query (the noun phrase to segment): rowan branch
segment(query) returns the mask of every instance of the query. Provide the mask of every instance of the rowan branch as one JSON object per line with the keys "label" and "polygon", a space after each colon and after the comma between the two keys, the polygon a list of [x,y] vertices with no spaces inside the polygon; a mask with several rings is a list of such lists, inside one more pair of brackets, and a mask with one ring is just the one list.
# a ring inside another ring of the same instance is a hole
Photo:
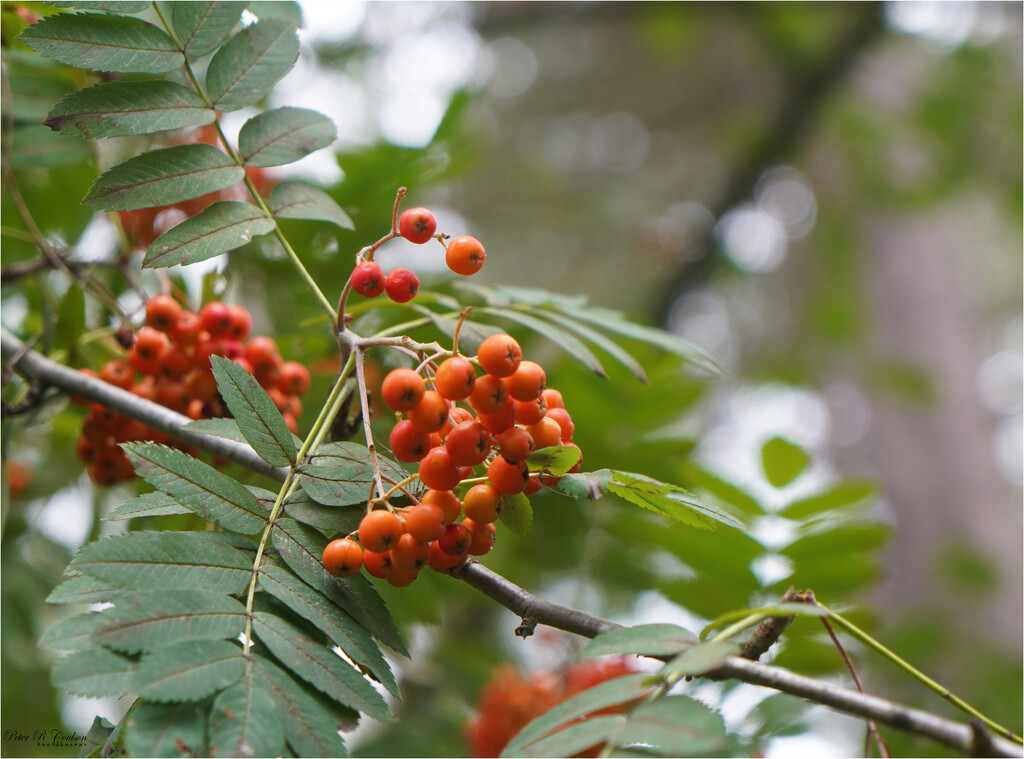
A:
{"label": "rowan branch", "polygon": [[[732,679],[781,691],[864,719],[868,719],[936,741],[969,756],[993,756],[1022,757],[1021,747],[992,733],[978,722],[962,723],[930,713],[733,655],[719,668],[705,675],[707,679],[721,680]],[[205,451],[218,455],[283,482],[289,470],[268,465],[248,446],[228,440],[197,433],[185,427],[192,419],[66,367],[26,347],[23,342],[0,326],[0,353],[9,364],[7,368],[24,377],[97,402]],[[521,618],[520,626],[542,624],[589,638],[622,625],[544,599],[529,592],[472,559],[452,576],[467,583]]]}

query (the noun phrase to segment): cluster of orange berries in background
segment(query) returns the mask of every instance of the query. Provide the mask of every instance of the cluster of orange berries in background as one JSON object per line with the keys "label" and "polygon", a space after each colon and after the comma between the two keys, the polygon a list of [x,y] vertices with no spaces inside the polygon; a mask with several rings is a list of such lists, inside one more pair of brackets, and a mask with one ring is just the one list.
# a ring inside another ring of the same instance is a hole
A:
{"label": "cluster of orange berries in background", "polygon": [[[394,268],[385,276],[381,265],[373,260],[366,260],[357,264],[351,276],[352,288],[363,297],[373,298],[385,291],[390,299],[398,303],[404,303],[413,299],[419,290],[419,279],[411,270],[400,267]],[[475,237],[461,236],[446,243],[446,263],[453,272],[466,276],[474,275],[483,266],[486,255],[485,249]],[[415,208],[404,211],[398,221],[398,234],[410,242],[422,244],[436,237],[443,240],[444,236],[436,234],[437,222],[433,213],[424,208]]]}
{"label": "cluster of orange berries in background", "polygon": [[[148,246],[158,237],[179,223],[195,215],[214,202],[225,200],[253,203],[251,196],[243,181],[235,185],[172,205],[119,212],[120,221],[127,235],[138,245]],[[175,141],[172,145],[203,143],[219,147],[219,136],[214,125],[206,125],[187,132],[185,138]],[[266,198],[276,183],[262,168],[246,167],[246,173],[261,196]]]}
{"label": "cluster of orange berries in background", "polygon": [[[111,360],[102,367],[98,375],[89,368],[80,371],[197,420],[227,415],[209,362],[212,355],[223,356],[243,366],[269,394],[291,430],[295,433],[302,408],[299,397],[308,390],[311,378],[308,369],[298,362],[282,360],[274,340],[264,336],[249,337],[252,319],[245,308],[217,302],[206,303],[197,314],[184,309],[170,295],[156,295],[146,305],[146,324],[139,329],[125,359]],[[98,485],[108,486],[133,477],[132,467],[118,443],[136,440],[148,440],[173,445],[181,445],[162,433],[99,404],[91,404],[92,410],[85,418],[77,445],[78,456],[87,463],[90,477]],[[74,399],[88,405],[88,401]]]}
{"label": "cluster of orange berries in background", "polygon": [[[467,724],[465,733],[471,757],[498,757],[507,744],[531,721],[558,704],[581,692],[608,680],[636,672],[628,658],[583,661],[572,666],[557,675],[546,673],[526,677],[513,666],[503,666],[496,670],[482,692],[475,717]],[[576,756],[598,756],[604,744],[597,744]],[[621,710],[623,705],[599,712],[605,714]]]}
{"label": "cluster of orange berries in background", "polygon": [[[368,573],[399,587],[410,584],[424,565],[443,572],[457,571],[470,556],[484,555],[492,548],[503,495],[536,493],[543,484],[555,485],[557,478],[532,477],[525,461],[536,449],[572,445],[574,425],[559,391],[546,387],[545,371],[536,363],[522,360],[520,345],[508,334],[497,334],[482,341],[475,361],[485,372],[478,376],[474,362],[458,355],[445,359],[434,371],[429,363],[422,368],[427,377],[410,368],[394,369],[384,377],[380,397],[400,417],[390,433],[390,451],[401,461],[418,464],[418,477],[427,490],[418,503],[403,509],[371,509],[358,526],[358,542],[350,537],[333,540],[324,551],[323,562],[328,571],[337,576],[350,576],[365,567]],[[459,497],[454,491],[465,479],[481,477],[473,468],[480,467],[486,480],[470,487]],[[579,469],[580,458],[571,471]]]}

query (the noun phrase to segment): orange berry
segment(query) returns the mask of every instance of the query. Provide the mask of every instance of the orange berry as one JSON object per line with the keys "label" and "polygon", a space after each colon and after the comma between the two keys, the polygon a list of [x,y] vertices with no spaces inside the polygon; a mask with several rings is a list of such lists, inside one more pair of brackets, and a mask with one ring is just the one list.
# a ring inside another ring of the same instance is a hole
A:
{"label": "orange berry", "polygon": [[451,270],[459,275],[469,276],[480,270],[484,263],[486,252],[483,246],[476,238],[469,236],[461,236],[449,242],[446,251],[446,263]]}
{"label": "orange berry", "polygon": [[466,493],[463,499],[463,507],[467,518],[481,524],[495,522],[501,513],[501,495],[493,486],[483,483],[471,487]]}
{"label": "orange berry", "polygon": [[453,556],[444,552],[440,545],[440,540],[430,543],[430,556],[428,562],[431,568],[438,572],[445,573],[453,573],[459,570],[466,562],[468,557],[467,553]]}
{"label": "orange berry", "polygon": [[522,354],[520,346],[509,334],[497,334],[490,336],[483,341],[479,347],[477,359],[480,365],[487,373],[496,377],[508,377],[514,374],[519,366]]}
{"label": "orange berry", "polygon": [[467,553],[471,539],[469,531],[465,525],[461,523],[447,525],[445,534],[437,542],[441,550],[451,556],[457,556]]}
{"label": "orange berry", "polygon": [[558,446],[562,444],[562,429],[556,420],[549,417],[544,417],[538,423],[530,425],[526,427],[527,431],[532,436],[536,449],[540,449],[554,446]]}
{"label": "orange berry", "polygon": [[455,401],[468,399],[472,392],[476,377],[474,366],[470,361],[462,357],[456,356],[443,361],[438,368],[435,377],[435,389],[446,399]]}
{"label": "orange berry", "polygon": [[531,425],[540,422],[545,416],[547,409],[544,399],[541,397],[531,401],[514,401],[515,405],[515,418],[518,423],[525,425]]}
{"label": "orange berry", "polygon": [[487,477],[491,484],[497,491],[507,494],[515,494],[523,491],[529,479],[529,471],[524,463],[511,464],[498,455],[490,464],[487,471]]}
{"label": "orange berry", "polygon": [[537,399],[545,389],[546,375],[542,367],[534,362],[530,361],[521,361],[518,368],[506,381],[510,395],[517,401],[532,401]]}
{"label": "orange berry", "polygon": [[417,572],[429,561],[429,541],[425,542],[418,540],[407,532],[402,535],[391,550],[392,561],[397,570],[406,572],[411,571]]}
{"label": "orange berry", "polygon": [[311,379],[309,370],[299,362],[289,361],[280,365],[276,388],[289,395],[303,395],[309,388]]}
{"label": "orange berry", "polygon": [[511,464],[525,461],[534,450],[534,442],[532,436],[522,427],[514,426],[504,431],[498,436],[499,452],[502,457]]}
{"label": "orange berry", "polygon": [[574,424],[570,415],[564,408],[554,408],[548,410],[546,416],[556,421],[561,429],[561,439],[562,443],[568,443],[572,441],[574,430]]}
{"label": "orange berry", "polygon": [[496,414],[506,407],[510,397],[504,380],[489,374],[476,379],[473,390],[469,398],[470,405],[480,414]]}
{"label": "orange berry", "polygon": [[146,325],[165,333],[171,333],[177,325],[182,313],[182,308],[174,298],[169,295],[159,294],[150,299],[146,306]]}
{"label": "orange berry", "polygon": [[356,574],[363,565],[363,548],[353,540],[345,538],[332,541],[325,547],[322,558],[324,566],[330,574],[339,577],[347,577]]}
{"label": "orange berry", "polygon": [[448,420],[449,412],[449,404],[440,394],[433,390],[425,390],[419,402],[408,411],[409,419],[414,427],[420,431],[425,433],[438,432]]}
{"label": "orange berry", "polygon": [[565,408],[564,400],[562,395],[558,390],[551,388],[546,388],[541,394],[546,404],[547,408]]}
{"label": "orange berry", "polygon": [[399,234],[404,238],[413,243],[420,244],[425,243],[431,239],[436,232],[437,220],[433,213],[424,208],[412,208],[402,213],[398,223]]}
{"label": "orange berry", "polygon": [[363,555],[363,565],[368,573],[375,577],[383,579],[388,579],[395,571],[395,569],[390,551],[380,552],[376,552],[368,550],[364,550]]}
{"label": "orange berry", "polygon": [[470,544],[466,552],[473,556],[482,556],[489,552],[493,547],[496,535],[496,528],[493,522],[479,523],[472,519],[468,518],[461,523],[466,526],[470,533]]}
{"label": "orange berry", "polygon": [[474,466],[483,462],[486,458],[490,451],[492,443],[490,436],[484,425],[477,421],[467,421],[459,424],[454,427],[446,438],[445,446],[455,464],[459,466]]}
{"label": "orange berry", "polygon": [[450,489],[446,490],[440,490],[430,489],[421,497],[421,502],[435,505],[441,509],[444,515],[445,523],[450,524],[457,521],[462,511],[462,503],[458,498]]}
{"label": "orange berry", "polygon": [[418,404],[422,398],[425,391],[423,380],[417,372],[408,368],[399,368],[390,371],[384,379],[381,388],[381,396],[390,408],[396,411],[408,411]]}
{"label": "orange berry", "polygon": [[405,526],[406,532],[417,540],[425,543],[440,538],[444,533],[447,524],[444,512],[441,507],[432,503],[422,502],[408,509],[405,516]]}
{"label": "orange berry", "polygon": [[[98,376],[103,381],[121,388],[127,390],[132,386],[135,380],[135,371],[129,365],[122,361],[116,360],[111,360],[102,367]],[[84,373],[85,370],[79,370]]]}
{"label": "orange berry", "polygon": [[360,542],[365,550],[376,552],[386,552],[396,544],[404,529],[402,522],[395,514],[384,509],[370,511],[360,522],[358,532]]}
{"label": "orange berry", "polygon": [[420,479],[426,487],[436,490],[452,490],[462,479],[461,473],[445,447],[437,447],[430,450],[420,462],[419,471]]}

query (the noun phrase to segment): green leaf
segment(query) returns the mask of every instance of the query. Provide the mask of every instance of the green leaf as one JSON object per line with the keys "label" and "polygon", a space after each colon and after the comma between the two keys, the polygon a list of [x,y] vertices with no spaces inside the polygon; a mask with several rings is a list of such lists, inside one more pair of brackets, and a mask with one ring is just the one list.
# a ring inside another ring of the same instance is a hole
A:
{"label": "green leaf", "polygon": [[290,432],[281,414],[270,397],[253,376],[239,364],[219,356],[211,356],[211,366],[221,395],[238,424],[241,433],[261,458],[275,466],[286,466],[295,463],[297,452]]}
{"label": "green leaf", "polygon": [[659,347],[682,357],[694,365],[714,374],[723,374],[722,370],[712,358],[697,346],[670,332],[657,328],[640,325],[625,319],[621,313],[592,306],[577,308],[558,303],[557,308],[573,318],[586,321],[611,332]]}
{"label": "green leaf", "polygon": [[359,523],[365,512],[362,507],[341,507],[325,506],[314,501],[301,489],[287,497],[284,503],[285,512],[299,522],[333,533],[347,534],[357,529]]}
{"label": "green leaf", "polygon": [[349,614],[373,636],[400,653],[408,654],[386,605],[366,578],[360,574],[344,579],[335,578],[323,568],[322,555],[328,541],[322,534],[291,519],[283,518],[277,520],[271,536],[272,542],[287,565],[304,581]]}
{"label": "green leaf", "polygon": [[745,513],[753,515],[762,515],[768,513],[763,506],[749,493],[705,470],[691,465],[686,470],[686,479],[688,484],[707,491],[721,501]]}
{"label": "green leaf", "polygon": [[115,508],[103,517],[103,521],[115,521],[154,516],[176,515],[192,513],[192,510],[179,505],[175,499],[168,495],[158,492],[153,492],[141,495]]}
{"label": "green leaf", "polygon": [[126,443],[121,446],[127,453],[138,475],[156,488],[171,495],[182,505],[208,521],[225,529],[244,534],[254,534],[266,526],[266,517],[257,499],[242,485],[208,465],[179,450],[152,443]]}
{"label": "green leaf", "polygon": [[[321,446],[309,462],[299,467],[300,483],[307,494],[317,502],[329,506],[344,506],[366,503],[372,481],[373,471],[369,452],[366,446],[349,442],[337,442]],[[383,473],[399,481],[407,476],[407,471],[378,454]]]}
{"label": "green leaf", "polygon": [[611,479],[607,486],[608,491],[646,509],[665,515],[689,525],[703,529],[715,530],[714,520],[741,529],[744,525],[729,514],[694,496],[684,489],[637,474],[613,470]]}
{"label": "green leaf", "polygon": [[140,703],[131,712],[131,728],[124,733],[124,740],[130,756],[142,757],[191,756],[205,756],[210,754],[206,747],[206,729],[208,708],[201,704],[189,703],[161,704],[155,703]]}
{"label": "green leaf", "polygon": [[319,757],[343,757],[348,754],[338,730],[351,727],[351,723],[346,723],[343,710],[312,693],[273,663],[259,656],[256,660],[256,675],[262,679],[262,686],[269,692],[280,706],[287,742],[298,756]]}
{"label": "green leaf", "polygon": [[171,5],[170,23],[176,38],[189,59],[199,58],[213,51],[223,42],[239,22],[241,14],[248,2],[176,2]]}
{"label": "green leaf", "polygon": [[610,737],[611,742],[620,746],[635,744],[653,748],[660,756],[673,757],[701,757],[710,756],[726,747],[729,743],[722,717],[700,702],[685,696],[670,695],[639,705],[630,713],[628,718]]}
{"label": "green leaf", "polygon": [[722,666],[729,656],[737,655],[740,649],[737,644],[727,641],[709,641],[688,648],[670,661],[663,667],[659,674],[665,677],[701,676]]}
{"label": "green leaf", "polygon": [[186,701],[198,701],[237,682],[245,670],[245,661],[241,647],[235,643],[218,640],[201,642],[191,641],[171,644],[143,657],[135,671],[130,690],[149,700],[160,703]]}
{"label": "green leaf", "polygon": [[251,11],[260,19],[272,18],[281,19],[300,28],[304,28],[304,22],[301,4],[294,0],[254,0],[250,5]]}
{"label": "green leaf", "polygon": [[203,434],[226,439],[245,444],[248,443],[240,431],[236,420],[231,418],[223,417],[217,418],[194,420],[185,425],[184,429]]}
{"label": "green leaf", "polygon": [[89,14],[58,14],[45,17],[22,32],[17,38],[44,56],[69,66],[97,71],[132,73],[168,73],[182,66],[184,59],[170,38],[158,28],[141,20],[124,16]]}
{"label": "green leaf", "polygon": [[239,149],[247,166],[266,167],[282,165],[294,162],[315,151],[330,146],[338,136],[333,121],[317,111],[294,107],[281,107],[253,117],[242,126],[238,138]]}
{"label": "green leaf", "polygon": [[288,571],[278,566],[269,565],[262,568],[259,575],[261,587],[301,617],[316,626],[356,664],[364,668],[394,695],[399,696],[397,684],[391,671],[379,648],[362,626],[322,595]]}
{"label": "green leaf", "polygon": [[533,520],[533,511],[528,497],[522,493],[508,495],[510,494],[502,494],[502,507],[498,519],[514,534],[520,536],[525,535],[529,530]]}
{"label": "green leaf", "polygon": [[148,0],[137,1],[132,0],[49,0],[48,4],[60,8],[65,8],[77,10],[110,11],[115,11],[125,14],[135,14],[140,13],[148,9],[152,3]]}
{"label": "green leaf", "polygon": [[71,654],[58,662],[52,672],[52,682],[55,687],[75,695],[93,697],[120,696],[129,692],[136,665],[133,661],[103,647],[94,647],[86,650]]}
{"label": "green leaf", "polygon": [[100,716],[96,716],[86,735],[81,749],[80,756],[86,757],[95,755],[99,756],[99,752],[110,737],[116,726],[104,717]]}
{"label": "green leaf", "polygon": [[90,576],[75,576],[64,581],[55,588],[46,599],[47,603],[61,604],[74,603],[99,603],[109,601],[125,592],[123,589]]}
{"label": "green leaf", "polygon": [[71,562],[68,567],[122,588],[148,590],[187,590],[199,587],[209,591],[236,594],[245,591],[252,573],[252,561],[246,554],[225,544],[210,532],[129,532],[95,541],[83,547]]}
{"label": "green leaf", "polygon": [[867,481],[848,481],[839,483],[835,487],[813,496],[792,502],[779,511],[779,515],[789,519],[799,520],[828,511],[840,509],[877,497],[878,489],[874,483]]}
{"label": "green leaf", "polygon": [[771,485],[777,488],[785,487],[807,468],[810,462],[804,450],[798,446],[780,437],[774,437],[764,444],[761,451],[763,468],[766,476]]}
{"label": "green leaf", "polygon": [[253,673],[249,672],[239,681],[217,696],[211,710],[209,720],[209,747],[211,756],[239,757],[244,756],[266,757],[281,756],[285,742],[284,720],[280,707],[271,694],[263,688]]}
{"label": "green leaf", "polygon": [[572,334],[548,322],[520,310],[503,308],[491,308],[486,309],[487,313],[518,323],[534,331],[550,340],[581,362],[602,378],[607,378],[607,374],[598,358],[588,347]]}
{"label": "green leaf", "polygon": [[343,705],[350,706],[377,719],[388,721],[392,719],[387,704],[366,678],[327,647],[305,636],[301,630],[278,616],[263,611],[254,613],[253,632],[288,669]]}
{"label": "green leaf", "polygon": [[553,446],[537,450],[530,454],[526,462],[530,471],[542,471],[554,476],[565,474],[582,459],[582,454],[578,446]]}
{"label": "green leaf", "polygon": [[[651,691],[650,677],[647,673],[617,677],[590,688],[555,706],[528,724],[511,740],[502,752],[502,757],[525,756],[566,756],[603,741],[602,736],[584,744],[574,752],[566,752],[559,749],[546,754],[538,750],[538,742],[554,730],[594,712],[641,698]],[[586,725],[595,720],[589,720]]]}
{"label": "green leaf", "polygon": [[118,211],[170,205],[228,187],[242,180],[246,173],[226,153],[211,145],[199,143],[174,146],[150,151],[129,159],[111,168],[96,180],[83,201],[86,205],[106,211]]}
{"label": "green leaf", "polygon": [[596,657],[617,654],[632,654],[656,657],[676,654],[697,643],[697,636],[688,630],[671,624],[645,624],[631,627],[618,628],[602,633],[587,643],[579,654],[585,657]]}
{"label": "green leaf", "polygon": [[208,95],[220,111],[232,111],[254,104],[261,100],[284,75],[288,73],[298,58],[299,44],[295,26],[289,22],[277,19],[264,19],[242,29],[215,54],[207,69],[206,82]]}
{"label": "green leaf", "polygon": [[75,91],[62,98],[49,112],[44,122],[46,126],[65,135],[77,135],[93,139],[145,134],[213,123],[216,115],[194,91],[178,83],[159,80],[115,82],[103,83]]}
{"label": "green leaf", "polygon": [[93,645],[93,637],[97,630],[101,628],[106,620],[105,615],[97,612],[91,612],[66,618],[52,625],[41,635],[37,644],[40,648],[73,651],[83,650]]}
{"label": "green leaf", "polygon": [[245,624],[245,605],[227,595],[199,590],[180,590],[173,593],[158,591],[128,593],[116,599],[114,608],[101,613],[107,621],[95,635],[96,641],[116,650],[128,653],[158,650],[161,646],[180,641],[233,639],[243,632]]}
{"label": "green leaf", "polygon": [[272,212],[279,218],[325,221],[344,229],[355,229],[350,218],[331,197],[321,190],[306,184],[293,182],[285,182],[276,186],[271,193],[270,204]]}
{"label": "green leaf", "polygon": [[173,227],[155,240],[149,247],[142,263],[143,268],[157,268],[196,263],[246,245],[256,236],[267,234],[274,230],[276,223],[254,205],[237,201],[219,201],[212,204],[199,213]]}
{"label": "green leaf", "polygon": [[[827,616],[827,611],[819,606],[794,602],[761,607],[736,609],[721,615],[704,627],[701,633],[701,640],[705,639],[713,630],[721,628],[735,622],[756,616],[763,618],[776,617],[804,616],[823,617]],[[760,620],[750,623],[750,627],[757,624]]]}
{"label": "green leaf", "polygon": [[643,368],[638,361],[623,348],[605,335],[572,318],[566,312],[546,309],[538,309],[539,314],[578,335],[585,340],[590,341],[609,354],[628,370],[639,380],[645,384],[650,384]]}
{"label": "green leaf", "polygon": [[612,471],[608,469],[602,469],[594,472],[569,474],[562,476],[555,488],[560,492],[575,499],[584,498],[591,500],[596,500],[602,497],[606,491],[613,475]]}
{"label": "green leaf", "polygon": [[43,125],[17,128],[13,131],[11,165],[14,169],[51,169],[76,164],[92,162],[93,156],[90,146],[85,140],[63,136],[55,133]]}
{"label": "green leaf", "polygon": [[798,539],[780,551],[782,555],[789,557],[799,567],[807,568],[808,564],[842,564],[841,556],[852,554],[865,555],[885,544],[890,534],[890,528],[883,524],[871,522],[843,525],[825,525],[820,531]]}

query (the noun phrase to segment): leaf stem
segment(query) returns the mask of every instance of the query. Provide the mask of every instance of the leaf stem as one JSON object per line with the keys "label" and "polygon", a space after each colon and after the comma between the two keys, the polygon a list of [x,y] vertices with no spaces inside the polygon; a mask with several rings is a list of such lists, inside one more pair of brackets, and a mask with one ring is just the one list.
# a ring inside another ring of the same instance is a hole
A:
{"label": "leaf stem", "polygon": [[988,717],[943,686],[914,667],[908,662],[845,618],[822,605],[827,612],[830,619],[856,639],[889,660],[909,675],[923,684],[942,698],[966,713],[976,718],[997,734],[1019,744],[1024,743],[1021,737]]}

